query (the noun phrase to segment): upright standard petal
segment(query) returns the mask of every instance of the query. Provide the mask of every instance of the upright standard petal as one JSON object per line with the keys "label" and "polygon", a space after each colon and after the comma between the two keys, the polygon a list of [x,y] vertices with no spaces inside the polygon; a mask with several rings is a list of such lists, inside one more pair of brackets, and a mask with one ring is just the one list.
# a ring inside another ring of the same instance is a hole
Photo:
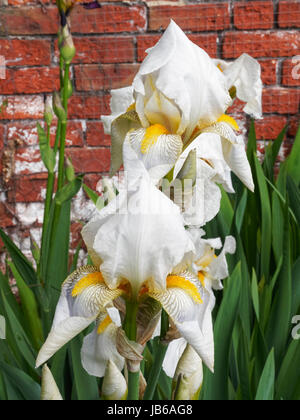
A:
{"label": "upright standard petal", "polygon": [[179,111],[180,115],[180,123],[175,134],[184,135],[184,140],[189,139],[194,129],[199,122],[207,125],[214,122],[224,113],[231,101],[226,85],[224,76],[216,67],[206,52],[190,41],[179,27],[172,20],[165,33],[154,47],[148,50],[148,54],[133,82],[134,94],[136,101],[136,110],[144,127],[163,121],[169,121],[168,116],[171,115],[171,121],[168,125],[174,127]]}
{"label": "upright standard petal", "polygon": [[244,111],[255,118],[262,118],[262,90],[263,86],[261,78],[261,67],[258,61],[247,54],[242,54],[238,59],[230,63],[225,62],[221,60],[215,60],[216,65],[221,69],[225,77],[228,90],[235,86],[236,90],[236,95],[241,101],[246,102],[244,109]]}
{"label": "upright standard petal", "polygon": [[143,284],[148,283],[160,289],[165,289],[167,277],[174,267],[185,259],[190,260],[194,249],[193,244],[184,228],[184,223],[178,207],[160,191],[154,186],[149,176],[130,144],[127,141],[124,145],[125,171],[128,166],[129,188],[127,201],[118,196],[119,202],[123,202],[123,207],[119,207],[117,213],[110,216],[97,232],[94,244],[94,250],[102,260],[101,271],[108,286],[113,289],[125,280],[130,283],[133,295],[137,295]]}

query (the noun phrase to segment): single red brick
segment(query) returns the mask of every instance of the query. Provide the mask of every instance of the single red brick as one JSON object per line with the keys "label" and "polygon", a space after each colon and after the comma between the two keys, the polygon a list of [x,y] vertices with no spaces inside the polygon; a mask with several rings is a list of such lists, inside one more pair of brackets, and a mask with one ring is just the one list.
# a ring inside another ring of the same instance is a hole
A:
{"label": "single red brick", "polygon": [[131,85],[139,67],[137,64],[106,64],[104,65],[85,65],[75,66],[76,89],[79,91],[86,91],[107,90],[119,88]]}
{"label": "single red brick", "polygon": [[0,227],[3,228],[8,227],[15,226],[14,220],[13,213],[11,213],[3,202],[0,202]]}
{"label": "single red brick", "polygon": [[111,139],[109,135],[104,134],[104,130],[102,122],[98,121],[88,121],[87,124],[86,137],[86,141],[88,146],[96,147],[105,146],[110,146],[111,144]]}
{"label": "single red brick", "polygon": [[6,74],[6,80],[0,80],[0,94],[4,94],[8,95],[13,94],[51,92],[59,89],[59,68],[43,68],[29,68],[11,69],[7,69]]}
{"label": "single red brick", "polygon": [[[203,49],[212,57],[217,57],[217,42],[218,38],[216,34],[189,34],[188,37],[189,39]],[[161,36],[159,35],[150,35],[141,35],[137,36],[137,58],[139,62],[143,61],[146,56],[146,49],[153,47],[157,43]]]}
{"label": "single red brick", "polygon": [[[133,62],[135,57],[134,44],[133,37],[129,36],[107,36],[103,37],[86,37],[82,38],[78,37],[73,37],[76,50],[76,55],[73,61],[74,64],[78,63],[87,64],[99,63],[104,64]],[[56,54],[58,57],[58,51],[56,47]]]}
{"label": "single red brick", "polygon": [[58,12],[56,6],[50,6],[46,8],[46,14],[40,4],[37,6],[24,6],[20,8],[12,7],[0,8],[0,35],[17,35],[56,34],[58,30]]}
{"label": "single red brick", "polygon": [[146,7],[142,5],[118,4],[103,4],[101,8],[97,9],[88,10],[78,7],[73,10],[71,17],[72,32],[75,33],[108,33],[131,32],[137,32],[146,29]]}
{"label": "single red brick", "polygon": [[71,158],[73,164],[77,172],[90,173],[101,173],[109,171],[110,163],[110,148],[93,148],[91,149],[69,149],[67,153]]}
{"label": "single red brick", "polygon": [[257,139],[264,140],[275,140],[283,129],[287,123],[287,118],[283,116],[266,116],[262,119],[264,120],[259,120],[255,122],[255,126]]}
{"label": "single red brick", "polygon": [[293,27],[300,28],[300,4],[298,0],[290,0],[286,1],[281,1],[279,2],[278,11],[278,21],[279,27],[284,28],[289,28]]}
{"label": "single red brick", "polygon": [[19,96],[9,96],[2,99],[1,103],[7,101],[7,106],[4,107],[2,113],[0,113],[0,120],[6,119],[10,120],[31,119],[38,119],[43,118],[44,110],[44,97],[37,95],[28,96],[21,95]]}
{"label": "single red brick", "polygon": [[296,114],[299,112],[300,96],[300,90],[293,89],[279,88],[271,88],[263,90],[263,112],[266,113],[291,114]]}
{"label": "single red brick", "polygon": [[300,46],[300,32],[294,31],[284,32],[286,31],[278,31],[274,32],[228,32],[225,34],[223,46],[223,57],[226,59],[239,57],[243,53],[247,53],[254,57],[278,57],[293,56],[299,52]]}
{"label": "single red brick", "polygon": [[0,55],[4,57],[6,61],[6,66],[25,66],[46,65],[50,65],[51,59],[51,42],[47,40],[36,40],[32,39],[30,40],[8,39],[0,39]]}
{"label": "single red brick", "polygon": [[248,2],[243,1],[241,2],[235,2],[234,7],[234,24],[237,29],[247,30],[250,29],[272,29],[274,22],[274,7],[272,1],[246,1]]}
{"label": "single red brick", "polygon": [[228,29],[230,26],[230,18],[229,7],[227,3],[225,4],[216,3],[214,4],[202,4],[178,6],[155,6],[150,8],[149,21],[149,30],[160,30],[161,28],[165,29],[169,24],[172,18],[183,30],[198,31],[212,31]]}
{"label": "single red brick", "polygon": [[[46,185],[47,183],[46,179],[27,177],[20,177],[15,180],[15,196],[14,198],[15,202],[24,202],[28,203],[33,202],[43,202],[45,198]],[[9,191],[8,195],[10,200],[11,199]]]}
{"label": "single red brick", "polygon": [[289,86],[300,86],[300,59],[294,58],[296,59],[293,59],[285,60],[283,64],[282,73],[282,85]]}
{"label": "single red brick", "polygon": [[261,73],[263,84],[268,85],[275,85],[277,82],[277,67],[278,63],[277,60],[273,59],[274,60],[268,60],[260,61],[261,68],[262,74]]}
{"label": "single red brick", "polygon": [[94,119],[99,120],[102,115],[110,115],[110,95],[98,96],[88,94],[88,96],[83,96],[75,95],[70,99],[69,106],[69,118],[74,119]]}

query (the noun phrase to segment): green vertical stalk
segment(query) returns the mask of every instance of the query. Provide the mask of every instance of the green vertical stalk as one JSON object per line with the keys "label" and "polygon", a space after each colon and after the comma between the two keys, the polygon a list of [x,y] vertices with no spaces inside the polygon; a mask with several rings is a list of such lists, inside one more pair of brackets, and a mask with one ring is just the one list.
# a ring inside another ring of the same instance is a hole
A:
{"label": "green vertical stalk", "polygon": [[60,144],[59,155],[58,178],[58,188],[57,186],[58,191],[63,187],[64,181],[64,171],[65,149],[65,145],[67,129],[67,122],[68,100],[68,92],[69,76],[70,64],[66,64],[65,69],[63,81],[63,99],[62,97],[63,106],[66,112],[66,120],[61,122]]}
{"label": "green vertical stalk", "polygon": [[153,364],[148,378],[147,385],[144,396],[144,400],[152,400],[155,392],[161,371],[166,352],[169,344],[166,344],[162,341],[166,335],[169,327],[169,319],[167,313],[162,309],[161,324],[161,330],[160,337],[155,338],[156,345]]}
{"label": "green vertical stalk", "polygon": [[[43,250],[44,246],[45,238],[46,234],[49,224],[49,220],[50,212],[52,201],[53,193],[54,189],[55,177],[54,171],[48,171],[48,175],[46,191],[46,196],[44,209],[43,226],[41,244],[41,250]],[[50,142],[50,126],[51,125],[47,124],[47,137],[48,145]],[[39,266],[38,271],[41,270]]]}
{"label": "green vertical stalk", "polygon": [[[124,329],[128,339],[132,341],[136,341],[137,332],[136,317],[137,317],[138,305],[136,302],[130,301],[126,301],[126,315],[124,323]],[[132,372],[128,371],[128,395],[127,400],[139,400],[139,382],[140,372]]]}

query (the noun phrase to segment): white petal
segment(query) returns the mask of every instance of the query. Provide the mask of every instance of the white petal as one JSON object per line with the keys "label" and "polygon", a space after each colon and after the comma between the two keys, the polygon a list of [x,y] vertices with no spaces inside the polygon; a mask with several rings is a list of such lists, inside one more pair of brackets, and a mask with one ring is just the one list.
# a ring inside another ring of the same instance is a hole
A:
{"label": "white petal", "polygon": [[139,130],[131,132],[128,135],[129,140],[138,157],[142,160],[151,177],[156,180],[160,180],[162,178],[173,168],[182,151],[182,141],[180,136],[174,135],[167,135],[163,134],[158,137],[155,144],[151,145],[147,151],[143,153],[141,149],[143,139],[146,133],[146,129],[139,129]]}
{"label": "white petal", "polygon": [[211,166],[201,159],[197,159],[197,177],[194,183],[190,180],[184,180],[184,183],[175,180],[173,184],[174,186],[174,191],[175,201],[182,209],[184,218],[186,225],[202,226],[214,218],[219,211],[221,199],[221,191],[215,182],[216,172]]}
{"label": "white petal", "polygon": [[240,135],[237,139],[237,144],[233,144],[224,139],[222,140],[223,152],[225,160],[228,165],[235,174],[246,186],[250,191],[254,192],[254,186],[250,164],[249,164],[246,153],[246,150],[243,138]]}
{"label": "white petal", "polygon": [[108,360],[112,360],[121,372],[124,366],[124,358],[117,352],[116,345],[116,338],[117,326],[112,322],[105,330],[102,334],[97,334],[97,328],[94,329],[92,333],[85,337],[81,352],[81,358],[83,367],[91,376],[102,377],[104,376],[106,367]]}
{"label": "white petal", "polygon": [[111,127],[111,162],[110,175],[113,176],[120,168],[123,162],[123,158],[122,154],[123,144],[125,140],[127,133],[131,130],[139,129],[141,125],[139,120],[138,115],[135,111],[130,111],[121,115],[112,122]]}
{"label": "white petal", "polygon": [[127,393],[127,385],[126,381],[124,377],[118,368],[112,360],[109,360],[107,365],[103,382],[102,387],[102,395],[105,400],[122,400],[126,399]]}
{"label": "white petal", "polygon": [[213,299],[211,304],[209,301],[202,304],[203,307],[199,310],[198,319],[196,320],[178,323],[174,321],[178,329],[181,334],[185,339],[194,349],[209,369],[212,371],[214,370],[214,344],[213,331],[212,318],[211,313],[215,302]]}
{"label": "white petal", "polygon": [[58,388],[53,376],[50,370],[47,365],[44,365],[42,370],[42,374],[41,395],[41,400],[48,401],[59,401],[63,400],[63,399]]}
{"label": "white petal", "polygon": [[[177,25],[172,21],[162,37],[156,45],[148,51],[148,55],[142,64],[133,84],[136,98],[136,108],[142,122],[147,122],[144,108],[151,96],[145,86],[147,77],[151,77],[153,86],[152,92],[156,89],[177,106],[181,113],[181,124],[176,133],[181,135],[185,130],[185,140],[190,137],[196,125],[200,122],[211,123],[217,120],[224,112],[231,101],[226,87],[224,75],[216,67],[206,52],[191,42]],[[158,112],[162,111],[158,107]]]}
{"label": "white petal", "polygon": [[127,200],[123,201],[121,196],[120,201],[125,203],[125,207],[119,207],[117,214],[110,215],[97,233],[94,244],[94,250],[102,260],[101,271],[108,286],[115,289],[122,280],[127,279],[131,284],[134,293],[138,292],[142,284],[146,281],[151,282],[159,288],[164,288],[167,275],[172,271],[173,267],[186,258],[190,258],[194,248],[191,240],[184,228],[184,223],[178,207],[154,186],[148,174],[142,171],[141,164],[129,143],[125,142],[124,147],[125,167],[130,163],[129,178],[134,174],[139,175],[130,183]]}
{"label": "white petal", "polygon": [[262,94],[261,67],[259,62],[247,54],[243,54],[236,60],[231,63],[226,63],[216,60],[216,64],[220,64],[223,69],[223,73],[226,79],[227,87],[229,89],[234,86],[236,87],[238,98],[247,103],[243,110],[247,113],[251,115],[255,118],[262,118]]}
{"label": "white petal", "polygon": [[128,86],[130,87],[126,87],[119,89],[111,90],[111,96],[110,107],[113,115],[107,116],[102,116],[101,119],[104,126],[104,130],[106,134],[110,134],[111,130],[111,125],[112,121],[122,114],[125,113],[130,106],[134,101],[133,94],[133,90],[132,86]]}
{"label": "white petal", "polygon": [[76,271],[67,278],[63,285],[61,295],[57,305],[52,328],[47,338],[38,355],[36,363],[37,367],[43,364],[57,352],[61,348],[76,336],[87,328],[97,317],[99,313],[103,310],[106,305],[120,295],[121,291],[115,291],[111,290],[103,283],[86,287],[78,296],[74,297],[71,294],[74,287],[81,279],[92,272],[96,271],[95,267],[87,266]]}
{"label": "white petal", "polygon": [[214,171],[214,174],[210,177],[212,181],[223,185],[226,191],[230,192],[234,192],[232,185],[230,173],[230,169],[224,157],[221,138],[219,134],[208,132],[210,133],[204,132],[197,137],[184,151],[180,157],[176,165],[175,164],[174,177],[175,177],[182,167],[184,162],[191,150],[196,150],[197,158],[197,166],[199,173],[199,179],[201,176],[201,172],[204,169],[202,160],[205,160],[211,167]]}
{"label": "white petal", "polygon": [[40,366],[53,356],[57,351],[70,341],[76,336],[87,328],[97,317],[86,318],[78,317],[71,317],[62,322],[55,327],[50,333],[45,343],[42,347],[38,355],[36,362],[36,367]]}
{"label": "white petal", "polygon": [[183,338],[178,338],[180,339],[173,340],[168,346],[168,347],[163,363],[163,369],[167,375],[171,378],[173,378],[175,374],[176,368],[181,357],[186,347],[187,343],[185,339]]}
{"label": "white petal", "polygon": [[215,290],[219,290],[223,288],[220,280],[227,278],[229,273],[228,272],[228,267],[226,257],[226,253],[234,254],[236,249],[236,242],[234,237],[228,236],[225,241],[222,251],[218,257],[211,262],[209,269],[209,274],[211,279],[213,279],[212,286]]}
{"label": "white petal", "polygon": [[212,318],[211,314],[215,304],[215,298],[212,291],[203,289],[199,281],[189,274],[181,274],[184,276],[188,275],[188,280],[192,281],[198,287],[199,293],[201,290],[201,297],[204,303],[198,303],[194,301],[192,297],[185,292],[185,290],[178,287],[174,288],[170,288],[165,292],[161,292],[155,291],[150,293],[151,296],[159,301],[172,319],[181,335],[194,349],[209,369],[213,371],[214,361],[214,344]]}

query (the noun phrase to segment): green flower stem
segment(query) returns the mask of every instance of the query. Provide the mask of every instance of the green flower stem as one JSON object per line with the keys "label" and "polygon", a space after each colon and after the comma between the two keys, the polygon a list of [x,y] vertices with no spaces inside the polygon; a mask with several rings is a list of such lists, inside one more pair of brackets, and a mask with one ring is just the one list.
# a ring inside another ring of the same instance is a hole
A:
{"label": "green flower stem", "polygon": [[169,344],[166,344],[162,341],[166,334],[168,330],[169,326],[169,321],[167,313],[162,309],[161,324],[161,332],[160,337],[154,338],[155,346],[154,359],[150,373],[148,378],[147,385],[144,396],[144,400],[152,400],[155,392],[161,371],[166,352]]}
{"label": "green flower stem", "polygon": [[[52,201],[53,193],[54,189],[55,177],[54,171],[48,171],[48,175],[46,191],[46,195],[44,211],[43,226],[42,234],[41,247],[42,251],[44,247],[45,236],[49,225],[49,220],[50,212]],[[47,137],[48,145],[50,142],[50,126],[51,125],[47,124]],[[38,270],[39,271],[40,267]]]}
{"label": "green flower stem", "polygon": [[58,188],[57,186],[58,191],[63,187],[64,181],[64,172],[65,150],[65,145],[67,129],[67,122],[68,100],[68,93],[67,88],[68,90],[69,76],[70,64],[66,64],[65,69],[63,83],[63,99],[62,97],[63,106],[66,112],[66,120],[61,122],[60,145],[59,155],[58,178]]}
{"label": "green flower stem", "polygon": [[[124,330],[128,339],[132,341],[136,341],[137,334],[136,317],[137,317],[138,305],[135,301],[126,301],[126,315],[124,323]],[[139,400],[139,382],[140,372],[132,372],[128,371],[128,395],[127,400]]]}

